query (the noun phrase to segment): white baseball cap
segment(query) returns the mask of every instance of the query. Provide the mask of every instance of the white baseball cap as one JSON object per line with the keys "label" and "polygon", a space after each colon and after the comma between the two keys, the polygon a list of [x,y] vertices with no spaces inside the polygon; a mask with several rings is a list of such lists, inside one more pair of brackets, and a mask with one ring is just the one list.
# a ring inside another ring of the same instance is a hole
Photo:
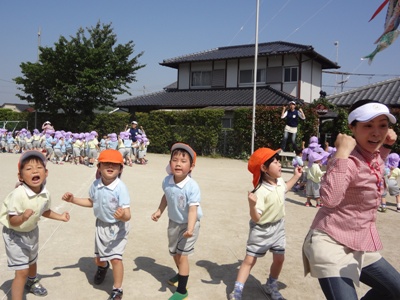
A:
{"label": "white baseball cap", "polygon": [[349,114],[348,119],[348,124],[350,124],[355,120],[362,122],[366,122],[371,120],[376,117],[382,115],[386,115],[391,123],[395,124],[396,122],[396,118],[389,111],[388,107],[385,105],[381,103],[374,102],[372,103],[368,103],[361,106],[355,109]]}

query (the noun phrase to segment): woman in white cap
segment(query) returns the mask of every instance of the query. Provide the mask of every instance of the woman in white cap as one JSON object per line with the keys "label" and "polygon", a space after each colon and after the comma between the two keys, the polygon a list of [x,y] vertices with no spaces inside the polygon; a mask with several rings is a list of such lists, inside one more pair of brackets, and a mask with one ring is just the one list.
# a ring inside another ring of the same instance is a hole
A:
{"label": "woman in white cap", "polygon": [[287,141],[290,134],[291,136],[290,142],[292,143],[293,151],[299,150],[296,144],[297,129],[299,118],[305,120],[305,114],[300,107],[297,111],[295,101],[291,101],[290,100],[288,110],[286,105],[282,107],[281,119],[286,119],[286,125],[284,131],[284,135],[281,143],[281,147],[282,151],[285,151]]}
{"label": "woman in white cap", "polygon": [[47,130],[54,130],[54,128],[51,123],[50,121],[45,121],[47,122],[44,122],[42,126],[42,130],[43,130],[45,134]]}
{"label": "woman in white cap", "polygon": [[396,132],[389,128],[390,123],[395,124],[396,120],[385,105],[371,100],[361,100],[353,104],[349,111],[348,122],[353,137],[345,134],[339,134],[335,142],[336,154],[329,161],[326,173],[321,182],[320,194],[322,206],[317,212],[303,246],[303,258],[305,274],[310,272],[312,276],[318,278],[321,287],[327,299],[346,300],[358,299],[354,284],[358,285],[360,281],[372,288],[361,299],[400,299],[400,274],[392,265],[381,256],[379,252],[383,247],[376,227],[377,209],[380,203],[384,166],[384,162],[397,138]]}

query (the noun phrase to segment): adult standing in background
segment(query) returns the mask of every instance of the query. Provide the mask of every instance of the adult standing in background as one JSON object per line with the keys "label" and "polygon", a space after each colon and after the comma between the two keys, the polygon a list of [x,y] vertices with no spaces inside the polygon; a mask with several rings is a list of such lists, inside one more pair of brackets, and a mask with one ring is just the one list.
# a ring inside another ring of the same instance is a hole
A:
{"label": "adult standing in background", "polygon": [[54,128],[51,123],[50,121],[47,121],[42,124],[42,129],[44,132],[45,134],[46,132],[46,131],[50,130],[54,130]]}
{"label": "adult standing in background", "polygon": [[281,143],[281,147],[282,151],[285,151],[287,141],[289,137],[290,134],[291,136],[290,142],[292,143],[293,150],[297,152],[298,148],[296,144],[297,128],[299,120],[299,118],[304,120],[305,119],[305,115],[301,108],[300,107],[297,111],[296,106],[296,102],[294,101],[290,101],[289,103],[289,107],[285,106],[283,106],[281,115],[281,119],[286,119],[286,125],[284,131],[284,135]]}
{"label": "adult standing in background", "polygon": [[[128,127],[130,125],[126,125],[125,130],[125,131],[130,133],[130,137],[132,141],[132,145],[136,143],[137,139],[136,140],[136,136],[142,134],[142,130],[138,128],[138,122],[136,121],[132,121],[131,123],[131,127],[129,130]],[[136,161],[137,155],[136,151],[137,149],[138,148],[131,148],[131,154],[136,158],[131,160],[133,161]]]}

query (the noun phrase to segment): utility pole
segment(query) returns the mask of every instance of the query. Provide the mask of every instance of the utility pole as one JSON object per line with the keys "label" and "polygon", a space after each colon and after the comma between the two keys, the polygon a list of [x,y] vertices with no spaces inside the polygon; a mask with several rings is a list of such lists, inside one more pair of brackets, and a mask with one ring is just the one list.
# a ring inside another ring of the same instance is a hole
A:
{"label": "utility pole", "polygon": [[[39,63],[40,50],[41,40],[41,29],[39,26],[38,35],[38,41],[37,58],[37,63]],[[35,129],[37,129],[37,110],[35,106]]]}
{"label": "utility pole", "polygon": [[259,27],[258,29],[259,17],[259,0],[256,0],[256,21],[255,42],[255,46],[254,67],[254,74],[253,78],[254,82],[253,89],[253,101],[252,122],[252,128],[251,149],[251,155],[254,151],[255,131],[255,125],[256,117],[255,119],[256,103],[257,79],[257,74],[258,54],[258,35]]}

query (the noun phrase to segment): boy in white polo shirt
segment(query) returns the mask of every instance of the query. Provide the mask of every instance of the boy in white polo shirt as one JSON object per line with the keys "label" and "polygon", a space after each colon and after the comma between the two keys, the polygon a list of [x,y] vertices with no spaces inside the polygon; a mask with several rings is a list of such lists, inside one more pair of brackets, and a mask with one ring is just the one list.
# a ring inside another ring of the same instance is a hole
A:
{"label": "boy in white polo shirt", "polygon": [[202,211],[200,205],[201,196],[198,184],[191,178],[190,174],[195,166],[196,160],[196,153],[189,145],[182,143],[175,143],[171,149],[171,156],[169,166],[170,175],[165,178],[162,184],[164,192],[159,206],[157,210],[151,217],[153,221],[157,221],[168,206],[168,212],[169,222],[168,229],[169,251],[173,257],[179,273],[167,282],[172,285],[177,285],[177,290],[168,300],[182,300],[188,297],[187,285],[189,274],[189,265],[188,256],[194,252],[194,246],[198,238],[200,226],[200,220],[202,216]]}
{"label": "boy in white polo shirt", "polygon": [[39,235],[38,222],[41,216],[51,219],[67,222],[69,219],[69,213],[58,214],[50,209],[51,200],[50,195],[45,186],[46,179],[48,175],[48,171],[46,168],[46,158],[40,151],[27,151],[21,155],[18,165],[18,177],[21,184],[16,188],[7,196],[2,205],[0,215],[0,223],[4,225],[3,230],[3,237],[7,253],[9,269],[15,270],[15,277],[11,286],[12,299],[23,299],[24,287],[30,292],[38,296],[47,296],[47,290],[41,285],[37,276],[38,241]]}

